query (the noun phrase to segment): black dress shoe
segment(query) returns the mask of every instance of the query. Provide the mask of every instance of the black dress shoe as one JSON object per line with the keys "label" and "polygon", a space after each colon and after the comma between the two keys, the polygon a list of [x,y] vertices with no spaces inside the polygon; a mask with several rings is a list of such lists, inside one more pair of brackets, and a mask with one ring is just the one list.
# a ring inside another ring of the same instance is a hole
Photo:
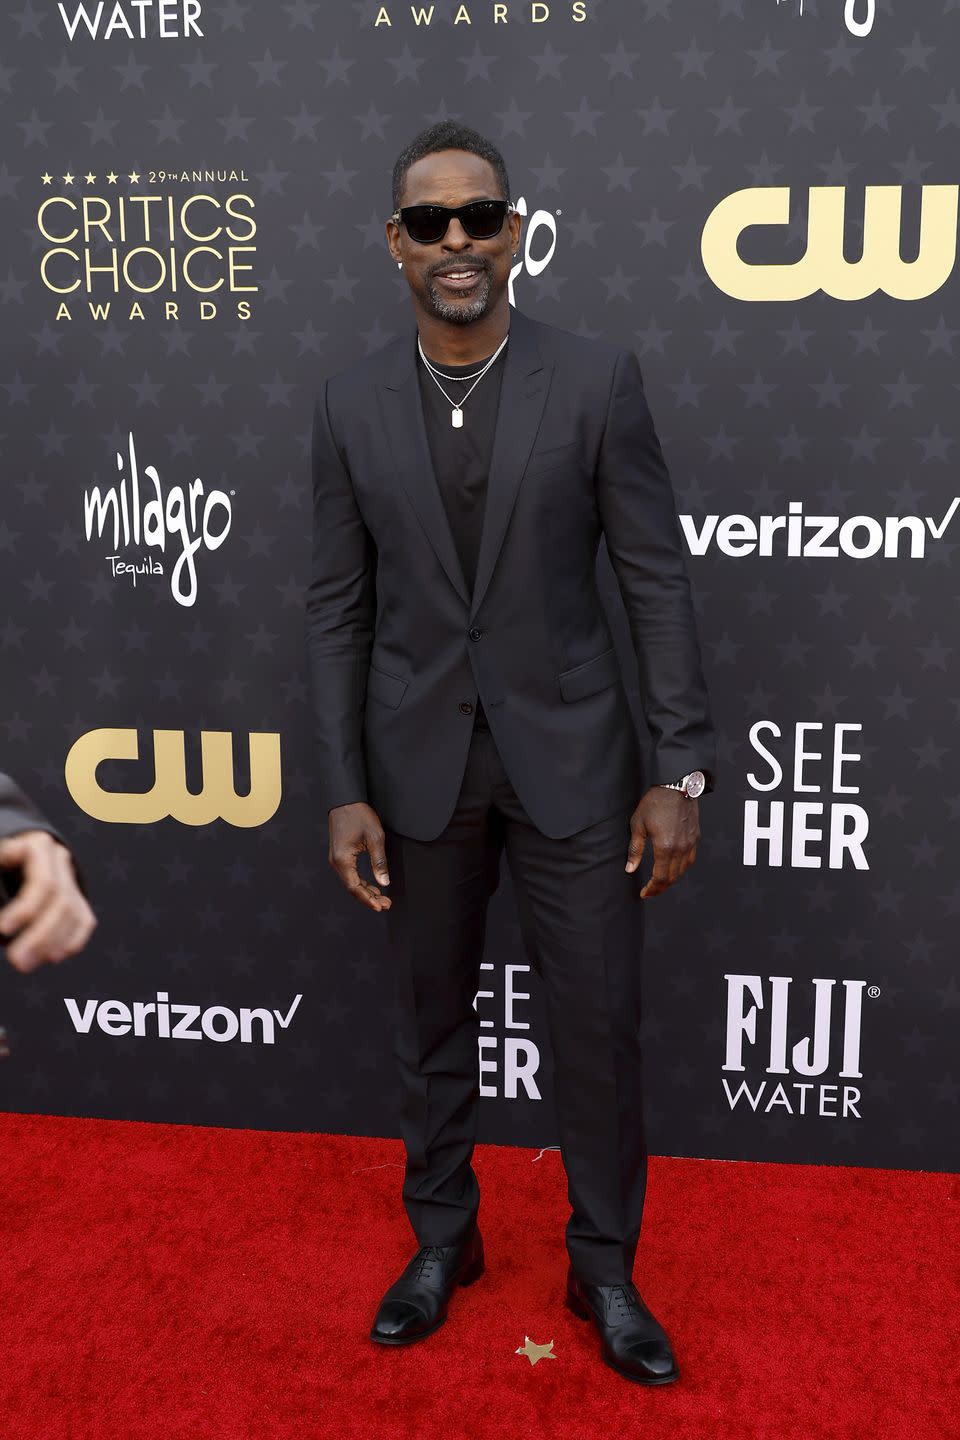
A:
{"label": "black dress shoe", "polygon": [[383,1295],[369,1338],[380,1343],[399,1345],[426,1338],[444,1323],[451,1294],[457,1284],[469,1285],[483,1273],[485,1267],[482,1239],[476,1226],[468,1240],[452,1246],[421,1246],[398,1278]]}
{"label": "black dress shoe", "polygon": [[614,1285],[593,1285],[581,1281],[570,1266],[568,1270],[566,1304],[580,1318],[593,1320],[602,1340],[601,1354],[605,1362],[625,1377],[645,1384],[664,1384],[679,1378],[679,1372],[666,1332],[648,1309],[633,1283]]}

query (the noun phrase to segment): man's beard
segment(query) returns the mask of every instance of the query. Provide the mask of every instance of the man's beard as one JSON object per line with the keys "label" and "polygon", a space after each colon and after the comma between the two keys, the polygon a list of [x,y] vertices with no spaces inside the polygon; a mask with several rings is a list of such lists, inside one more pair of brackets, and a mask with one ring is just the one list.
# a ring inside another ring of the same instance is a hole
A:
{"label": "man's beard", "polygon": [[437,289],[432,276],[426,280],[426,294],[433,314],[444,321],[456,324],[467,324],[479,319],[488,311],[491,292],[491,273],[485,267],[478,282],[476,294],[466,303],[457,303],[449,299]]}

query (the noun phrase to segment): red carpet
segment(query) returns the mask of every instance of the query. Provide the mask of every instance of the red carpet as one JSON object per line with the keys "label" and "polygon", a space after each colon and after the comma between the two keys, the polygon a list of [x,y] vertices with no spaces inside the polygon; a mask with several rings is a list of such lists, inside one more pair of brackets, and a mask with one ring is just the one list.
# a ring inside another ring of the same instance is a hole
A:
{"label": "red carpet", "polygon": [[[483,1146],[475,1152],[488,1271],[474,1286],[456,1291],[447,1324],[420,1345],[376,1347],[365,1336],[381,1293],[416,1247],[399,1199],[402,1153],[400,1141],[0,1114],[0,1328],[0,1423],[4,1440],[272,1440],[276,1437],[558,1440],[945,1440],[960,1434],[958,1381],[960,1184],[954,1175],[652,1158],[642,1238],[634,1278],[673,1339],[682,1378],[665,1388],[631,1384],[600,1363],[596,1333],[563,1307],[565,1184],[558,1152]],[[528,1337],[555,1350],[535,1365],[515,1351]]]}

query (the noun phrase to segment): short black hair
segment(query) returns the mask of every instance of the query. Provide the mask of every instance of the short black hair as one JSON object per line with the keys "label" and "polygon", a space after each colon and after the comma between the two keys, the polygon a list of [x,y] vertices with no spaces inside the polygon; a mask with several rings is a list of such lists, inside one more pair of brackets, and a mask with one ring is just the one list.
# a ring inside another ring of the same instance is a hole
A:
{"label": "short black hair", "polygon": [[429,154],[444,150],[453,149],[468,151],[487,161],[493,167],[504,200],[510,200],[509,180],[503,156],[497,147],[474,129],[451,120],[443,120],[418,133],[402,151],[394,164],[392,180],[392,203],[394,211],[399,209],[407,172],[412,165]]}

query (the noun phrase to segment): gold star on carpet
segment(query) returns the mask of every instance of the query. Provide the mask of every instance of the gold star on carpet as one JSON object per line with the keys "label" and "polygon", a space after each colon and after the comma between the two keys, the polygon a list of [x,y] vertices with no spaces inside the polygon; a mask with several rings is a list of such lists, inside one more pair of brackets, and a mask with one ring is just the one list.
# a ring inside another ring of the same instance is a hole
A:
{"label": "gold star on carpet", "polygon": [[539,1345],[532,1341],[529,1336],[525,1336],[525,1343],[514,1352],[518,1354],[526,1355],[532,1365],[536,1365],[538,1361],[544,1358],[556,1359],[557,1357],[552,1353],[554,1340],[544,1345]]}
{"label": "gold star on carpet", "polygon": [[127,178],[132,183],[138,183],[140,178],[139,172],[134,171],[129,174]]}
{"label": "gold star on carpet", "polygon": [[48,172],[44,172],[41,177],[42,181],[44,185],[48,185],[52,183],[52,175]]}
{"label": "gold star on carpet", "polygon": [[69,172],[63,176],[63,181],[67,184],[71,184],[74,182],[74,178],[73,174]]}

